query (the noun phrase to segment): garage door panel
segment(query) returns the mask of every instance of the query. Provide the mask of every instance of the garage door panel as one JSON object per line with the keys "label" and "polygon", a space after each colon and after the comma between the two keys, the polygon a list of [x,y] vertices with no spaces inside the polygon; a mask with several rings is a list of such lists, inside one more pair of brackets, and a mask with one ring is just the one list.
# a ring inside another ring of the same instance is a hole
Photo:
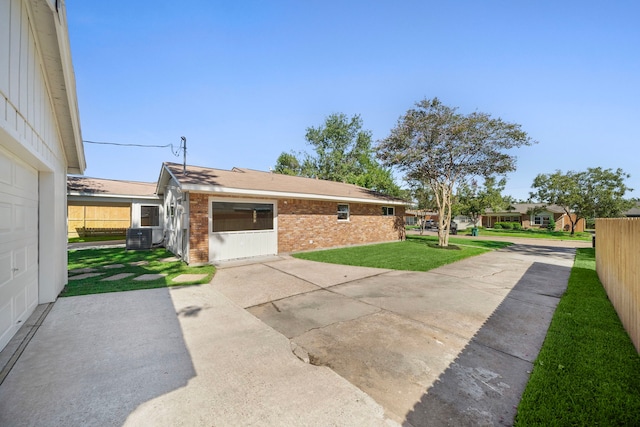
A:
{"label": "garage door panel", "polygon": [[12,256],[11,252],[7,252],[3,253],[0,253],[0,288],[4,285],[10,280],[12,279]]}
{"label": "garage door panel", "polygon": [[36,307],[38,302],[38,172],[19,159],[0,149],[0,211],[0,305],[0,350],[3,348]]}
{"label": "garage door panel", "polygon": [[4,240],[4,234],[11,232],[12,216],[12,206],[8,203],[4,202],[0,202],[0,235]]}
{"label": "garage door panel", "polygon": [[19,319],[25,315],[28,306],[27,299],[27,293],[25,288],[21,288],[21,290],[17,292],[16,296],[14,298],[14,306],[15,310],[14,314],[15,318],[19,321]]}
{"label": "garage door panel", "polygon": [[13,321],[12,302],[8,302],[0,307],[0,349],[4,347],[8,342],[11,338],[15,332],[13,325]]}
{"label": "garage door panel", "polygon": [[37,269],[38,265],[38,247],[37,242],[31,242],[27,248],[26,261],[28,271],[29,270]]}
{"label": "garage door panel", "polygon": [[27,273],[27,253],[26,248],[20,248],[14,252],[14,260],[13,264],[14,278],[18,278],[23,275]]}
{"label": "garage door panel", "polygon": [[13,164],[9,158],[0,152],[0,184],[11,184],[13,175]]}
{"label": "garage door panel", "polygon": [[34,176],[33,169],[19,164],[15,164],[13,184],[20,194],[26,198],[32,200],[37,200],[38,184],[37,175]]}

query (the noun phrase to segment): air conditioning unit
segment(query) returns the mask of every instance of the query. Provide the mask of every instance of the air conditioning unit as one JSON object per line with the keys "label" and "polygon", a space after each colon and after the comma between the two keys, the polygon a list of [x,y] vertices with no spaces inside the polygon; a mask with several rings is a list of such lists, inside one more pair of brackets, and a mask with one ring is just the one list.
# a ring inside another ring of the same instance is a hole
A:
{"label": "air conditioning unit", "polygon": [[152,245],[152,228],[128,228],[126,236],[126,250],[147,250],[151,249]]}

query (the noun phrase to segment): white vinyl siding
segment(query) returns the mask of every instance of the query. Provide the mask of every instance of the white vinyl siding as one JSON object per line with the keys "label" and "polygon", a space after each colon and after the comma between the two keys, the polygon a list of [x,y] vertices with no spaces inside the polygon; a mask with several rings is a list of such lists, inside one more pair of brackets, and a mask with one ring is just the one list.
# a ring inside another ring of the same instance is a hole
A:
{"label": "white vinyl siding", "polygon": [[67,282],[66,172],[82,173],[84,169],[84,157],[78,123],[74,81],[64,16],[43,8],[36,13],[25,0],[0,0],[0,163],[0,186],[1,220],[0,235],[0,350],[39,304],[53,302]]}

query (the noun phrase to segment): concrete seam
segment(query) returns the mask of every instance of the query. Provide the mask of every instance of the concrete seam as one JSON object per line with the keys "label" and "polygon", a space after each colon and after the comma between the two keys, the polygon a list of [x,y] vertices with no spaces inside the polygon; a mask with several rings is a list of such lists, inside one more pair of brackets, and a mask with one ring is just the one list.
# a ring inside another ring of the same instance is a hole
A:
{"label": "concrete seam", "polygon": [[31,340],[53,307],[54,303],[48,303],[47,307],[39,317],[31,329],[22,341],[0,373],[0,386],[2,384]]}
{"label": "concrete seam", "polygon": [[381,276],[395,270],[383,269],[384,271],[372,275],[343,282],[333,285],[324,287],[289,272],[279,269],[274,266],[263,264],[267,267],[271,268],[282,273],[296,278],[305,282],[309,283],[322,289],[328,289],[333,287],[342,285],[373,277]]}
{"label": "concrete seam", "polygon": [[[485,348],[489,349],[513,358],[523,361],[532,365],[534,364],[534,362],[527,360],[499,349],[495,348],[484,343],[478,340],[476,336],[474,336],[470,341],[469,343],[474,343]],[[537,359],[537,354],[536,357]]]}

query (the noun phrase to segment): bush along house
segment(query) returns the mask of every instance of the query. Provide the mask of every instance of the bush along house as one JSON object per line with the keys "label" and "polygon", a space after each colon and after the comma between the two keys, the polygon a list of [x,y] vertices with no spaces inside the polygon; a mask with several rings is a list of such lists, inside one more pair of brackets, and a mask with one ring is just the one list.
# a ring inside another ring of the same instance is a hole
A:
{"label": "bush along house", "polygon": [[392,241],[404,238],[405,201],[350,184],[237,168],[227,170],[163,163],[156,192],[164,199],[163,224],[166,248],[192,265],[235,259],[353,245]]}

